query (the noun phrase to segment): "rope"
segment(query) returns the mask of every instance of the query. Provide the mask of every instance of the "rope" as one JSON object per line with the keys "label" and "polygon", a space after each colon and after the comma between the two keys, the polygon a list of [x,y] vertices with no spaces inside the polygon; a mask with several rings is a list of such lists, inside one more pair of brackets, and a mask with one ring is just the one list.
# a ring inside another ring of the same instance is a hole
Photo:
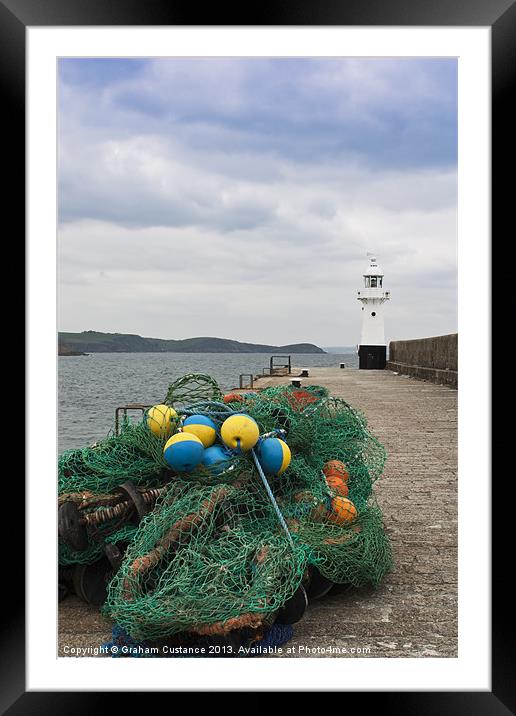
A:
{"label": "rope", "polygon": [[255,465],[266,490],[268,496],[277,515],[279,521],[287,536],[290,545],[294,548],[294,543],[287,525],[279,507],[275,499],[266,477],[262,469],[254,449],[251,450],[251,451]]}

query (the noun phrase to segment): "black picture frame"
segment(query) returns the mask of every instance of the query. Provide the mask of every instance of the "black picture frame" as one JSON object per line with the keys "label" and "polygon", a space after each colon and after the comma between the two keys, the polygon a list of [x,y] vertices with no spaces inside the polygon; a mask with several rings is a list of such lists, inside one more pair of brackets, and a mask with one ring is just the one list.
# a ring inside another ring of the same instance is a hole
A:
{"label": "black picture frame", "polygon": [[[505,181],[514,163],[510,135],[516,126],[516,117],[511,105],[511,83],[516,73],[516,0],[360,0],[288,0],[256,4],[236,12],[232,6],[203,6],[202,12],[193,4],[161,0],[0,0],[0,76],[4,133],[4,179],[8,170],[8,181],[4,188],[5,204],[13,221],[12,230],[19,246],[24,246],[25,217],[25,31],[27,26],[108,25],[237,25],[490,26],[492,36],[492,238],[515,229],[509,215],[514,205],[514,181]],[[503,546],[509,544],[510,504],[502,494],[503,484],[493,494],[493,512],[496,516],[492,547],[493,586],[492,605],[492,692],[458,692],[348,693],[342,707],[353,708],[357,696],[363,710],[365,696],[377,699],[382,712],[430,714],[505,714],[516,711],[516,645],[511,638],[511,592],[506,582],[508,567]],[[113,704],[113,695],[118,700],[121,694],[29,692],[25,692],[25,636],[23,538],[20,509],[15,513],[16,555],[10,566],[8,588],[4,588],[1,633],[0,713],[28,716],[47,711],[78,715]],[[143,704],[142,695],[131,693],[132,703]],[[17,486],[17,504],[21,506],[23,486]]]}

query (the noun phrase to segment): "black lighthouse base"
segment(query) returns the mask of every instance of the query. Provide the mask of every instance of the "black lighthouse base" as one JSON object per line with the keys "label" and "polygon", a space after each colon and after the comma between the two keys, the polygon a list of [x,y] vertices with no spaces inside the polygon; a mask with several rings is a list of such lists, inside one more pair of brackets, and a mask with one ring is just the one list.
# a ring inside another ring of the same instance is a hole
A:
{"label": "black lighthouse base", "polygon": [[386,345],[360,345],[358,350],[359,358],[359,369],[384,369],[386,365]]}

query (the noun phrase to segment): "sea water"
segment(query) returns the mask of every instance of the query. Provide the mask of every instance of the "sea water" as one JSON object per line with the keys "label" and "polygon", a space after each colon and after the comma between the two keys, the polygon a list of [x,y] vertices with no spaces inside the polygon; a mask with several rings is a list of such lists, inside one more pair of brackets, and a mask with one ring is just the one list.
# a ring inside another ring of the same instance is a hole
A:
{"label": "sea water", "polygon": [[[239,375],[245,373],[262,374],[262,369],[269,365],[270,355],[265,353],[99,353],[94,353],[86,356],[63,356],[58,358],[58,452],[71,448],[84,447],[106,436],[114,426],[115,408],[129,403],[154,404],[164,401],[170,383],[187,373],[201,373],[211,375],[224,391],[238,386]],[[296,367],[310,367],[339,366],[342,361],[348,367],[358,367],[358,356],[354,354],[291,354],[292,365]]]}

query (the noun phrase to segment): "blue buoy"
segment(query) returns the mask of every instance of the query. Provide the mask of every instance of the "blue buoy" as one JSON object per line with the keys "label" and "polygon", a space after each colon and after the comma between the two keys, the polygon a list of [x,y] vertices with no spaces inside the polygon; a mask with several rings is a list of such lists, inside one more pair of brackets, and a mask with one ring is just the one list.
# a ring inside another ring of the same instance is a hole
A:
{"label": "blue buoy", "polygon": [[164,450],[164,458],[166,462],[171,468],[177,472],[191,472],[202,462],[204,451],[204,447],[202,441],[195,435],[188,433],[177,433],[170,438],[165,445]]}
{"label": "blue buoy", "polygon": [[214,445],[204,450],[203,465],[214,475],[219,475],[225,471],[230,465],[229,461],[231,460],[232,454],[219,445]]}
{"label": "blue buoy", "polygon": [[257,456],[263,470],[266,475],[281,475],[289,466],[291,459],[291,452],[288,446],[283,440],[273,437],[260,440],[257,450]]}

